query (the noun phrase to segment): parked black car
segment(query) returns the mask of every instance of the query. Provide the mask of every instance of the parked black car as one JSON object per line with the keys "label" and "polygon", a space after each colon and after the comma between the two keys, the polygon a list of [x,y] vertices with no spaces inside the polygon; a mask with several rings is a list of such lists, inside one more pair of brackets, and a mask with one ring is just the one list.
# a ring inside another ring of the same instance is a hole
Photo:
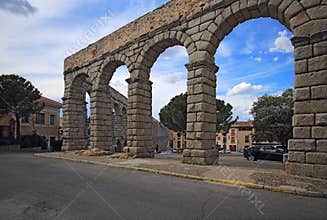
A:
{"label": "parked black car", "polygon": [[243,152],[243,156],[249,160],[250,160],[254,161],[259,159],[266,160],[283,161],[283,154],[287,153],[287,152],[286,148],[282,147],[268,146],[252,146],[248,148],[245,148]]}

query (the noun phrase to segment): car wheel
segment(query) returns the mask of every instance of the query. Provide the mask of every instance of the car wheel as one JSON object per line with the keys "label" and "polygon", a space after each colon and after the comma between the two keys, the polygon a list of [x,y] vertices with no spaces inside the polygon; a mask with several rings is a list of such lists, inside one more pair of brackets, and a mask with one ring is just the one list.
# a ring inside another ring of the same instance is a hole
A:
{"label": "car wheel", "polygon": [[254,155],[253,157],[253,161],[257,161],[257,159]]}
{"label": "car wheel", "polygon": [[253,155],[249,155],[249,160],[251,161],[255,161],[256,160],[254,156]]}

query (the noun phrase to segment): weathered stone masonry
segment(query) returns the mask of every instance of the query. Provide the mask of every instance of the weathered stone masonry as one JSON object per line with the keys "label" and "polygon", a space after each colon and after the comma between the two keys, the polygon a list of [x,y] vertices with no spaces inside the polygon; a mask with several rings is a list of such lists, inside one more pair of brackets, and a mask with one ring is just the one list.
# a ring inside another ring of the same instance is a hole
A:
{"label": "weathered stone masonry", "polygon": [[211,164],[215,162],[218,156],[214,150],[215,142],[215,113],[216,75],[218,68],[214,62],[214,55],[220,43],[238,24],[250,19],[261,17],[270,17],[278,20],[292,31],[295,50],[295,96],[294,139],[290,140],[289,147],[290,153],[287,168],[288,173],[314,177],[327,178],[327,121],[327,0],[174,0],[131,23],[75,54],[65,60],[64,131],[64,145],[66,149],[80,148],[83,144],[82,132],[79,126],[81,118],[82,106],[81,88],[84,83],[90,86],[92,120],[91,145],[106,149],[111,147],[112,138],[109,134],[112,127],[112,104],[106,87],[116,69],[122,65],[126,65],[130,73],[128,99],[128,127],[127,142],[130,152],[141,157],[148,156],[148,148],[152,147],[151,136],[151,115],[152,83],[149,79],[151,68],[160,54],[169,47],[176,45],[184,46],[188,52],[189,62],[186,66],[188,70],[188,82],[187,148],[184,153],[184,162],[190,163]]}
{"label": "weathered stone masonry", "polygon": [[122,152],[123,148],[123,146],[126,146],[127,140],[127,106],[128,108],[127,98],[111,87],[110,88],[110,94],[112,98],[113,108],[112,129],[112,137],[113,141],[112,144],[112,148],[115,148],[116,153],[117,152]]}
{"label": "weathered stone masonry", "polygon": [[[127,120],[128,99],[117,91],[111,87],[109,89],[111,98],[113,105],[112,129],[112,140],[113,138],[112,148],[115,148],[115,152],[123,152],[123,147],[127,145],[127,124],[128,118]],[[152,117],[151,125],[152,135],[152,141],[151,146],[159,145],[160,149],[166,149],[168,144],[169,144],[169,140],[168,129],[161,125],[157,120]]]}

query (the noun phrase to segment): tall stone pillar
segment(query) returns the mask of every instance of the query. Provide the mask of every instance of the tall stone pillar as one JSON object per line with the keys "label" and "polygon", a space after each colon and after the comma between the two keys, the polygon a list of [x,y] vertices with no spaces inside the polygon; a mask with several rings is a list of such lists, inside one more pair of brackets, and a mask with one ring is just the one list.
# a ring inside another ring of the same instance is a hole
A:
{"label": "tall stone pillar", "polygon": [[201,164],[205,165],[214,164],[218,158],[218,151],[215,147],[216,127],[216,73],[219,69],[215,64],[208,61],[203,61],[187,64],[186,67],[188,70],[188,81],[187,83],[188,87],[187,94],[188,92],[187,105],[187,127],[186,148],[183,153],[183,163]]}
{"label": "tall stone pillar", "polygon": [[63,98],[63,150],[72,150],[83,149],[88,146],[88,138],[85,129],[86,115],[85,96],[81,93],[74,93]]}
{"label": "tall stone pillar", "polygon": [[90,100],[91,104],[90,105],[91,115],[90,124],[91,134],[90,141],[91,147],[95,148],[94,147],[109,151],[113,150],[112,147],[112,105],[109,90],[109,86],[103,85],[102,88],[92,91],[90,95]]}
{"label": "tall stone pillar", "polygon": [[289,141],[289,154],[286,169],[288,173],[296,175],[327,179],[327,49],[327,31],[314,34],[309,37],[294,37],[292,41],[295,48],[295,87],[294,98],[295,102],[294,106],[293,129],[293,139]]}
{"label": "tall stone pillar", "polygon": [[127,115],[128,119],[127,132],[127,147],[123,150],[128,152],[132,155],[136,157],[148,157],[152,155],[149,152],[153,149],[152,142],[152,82],[146,78],[135,77],[127,80],[128,84],[128,106]]}
{"label": "tall stone pillar", "polygon": [[127,111],[125,107],[124,107],[122,111],[122,131],[123,141],[122,145],[123,147],[127,146],[127,128],[128,122]]}

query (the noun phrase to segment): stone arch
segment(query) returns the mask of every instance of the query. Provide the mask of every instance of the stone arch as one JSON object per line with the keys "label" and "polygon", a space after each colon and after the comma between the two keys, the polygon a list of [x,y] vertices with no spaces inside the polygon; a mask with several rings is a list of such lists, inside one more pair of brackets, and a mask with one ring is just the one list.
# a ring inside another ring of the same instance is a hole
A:
{"label": "stone arch", "polygon": [[181,31],[166,31],[168,32],[158,34],[146,42],[140,54],[137,59],[137,63],[135,67],[137,69],[142,69],[144,73],[149,73],[152,67],[162,52],[164,52],[167,48],[178,45],[182,46],[186,49],[189,56],[196,51],[196,46],[191,37],[185,33]]}
{"label": "stone arch", "polygon": [[127,56],[117,53],[109,56],[105,59],[100,67],[94,82],[93,84],[92,93],[90,96],[91,100],[91,146],[107,150],[113,151],[113,134],[114,130],[113,123],[113,119],[117,112],[117,108],[115,114],[113,111],[114,106],[112,102],[111,97],[109,83],[111,79],[117,68],[125,64],[130,71],[132,67],[132,63]]}
{"label": "stone arch", "polygon": [[90,85],[92,85],[92,81],[91,83],[90,80],[89,76],[86,71],[79,71],[75,73],[71,76],[70,82],[66,87],[65,93],[71,94],[75,94],[81,92],[81,93],[86,92],[90,92],[91,88],[90,89]]}
{"label": "stone arch", "polygon": [[92,84],[89,81],[89,76],[84,72],[79,71],[79,72],[74,73],[69,85],[66,85],[64,101],[63,107],[67,110],[64,111],[64,130],[63,149],[82,149],[88,147],[89,144],[88,139],[88,125],[87,116],[86,97],[86,93],[91,93]]}
{"label": "stone arch", "polygon": [[[275,1],[269,0],[256,0],[252,1],[242,0],[237,0],[229,6],[224,8],[207,30],[205,36],[209,36],[207,39],[209,43],[206,49],[211,55],[214,55],[220,43],[224,38],[227,35],[239,24],[252,19],[263,17],[269,17],[277,20],[291,31],[295,36],[304,35],[308,36],[316,32],[320,32],[321,28],[320,21],[316,20],[318,24],[309,31],[305,30],[305,26],[309,23],[314,22],[313,16],[311,10],[320,5],[320,1],[312,1],[312,3],[304,3],[297,0],[279,0]],[[325,25],[326,29],[327,25]]]}
{"label": "stone arch", "polygon": [[[327,93],[320,94],[323,90],[326,91],[326,79],[322,75],[327,70],[327,57],[326,52],[319,49],[326,44],[327,34],[327,16],[326,12],[327,6],[319,1],[280,0],[276,1],[270,0],[251,1],[243,0],[239,0],[224,8],[207,30],[209,34],[207,51],[213,56],[222,40],[239,24],[248,20],[261,17],[269,17],[277,20],[289,29],[294,35],[292,41],[294,47],[295,69],[294,102],[293,139],[289,141],[289,155],[286,167],[287,172],[292,174],[311,177],[326,178],[327,165],[323,161],[317,158],[325,157],[324,151],[320,149],[327,138],[326,133],[322,134],[322,130],[326,131],[326,125],[316,119],[326,114],[327,108]],[[308,79],[316,78],[314,82]]]}
{"label": "stone arch", "polygon": [[101,84],[108,85],[112,77],[115,72],[119,67],[124,65],[128,68],[129,72],[131,72],[133,68],[134,65],[130,59],[126,56],[122,54],[118,53],[117,54],[111,55],[106,58],[101,66],[98,78],[97,86],[99,86]]}
{"label": "stone arch", "polygon": [[131,78],[127,81],[129,84],[128,113],[127,146],[126,151],[138,157],[147,157],[151,156],[151,151],[153,150],[152,131],[152,82],[149,80],[150,76],[150,70],[160,54],[168,48],[176,45],[180,45],[185,47],[189,56],[196,51],[196,47],[191,37],[181,31],[171,31],[167,30],[166,32],[158,34],[146,41],[140,53],[136,59],[136,62],[131,73]]}

